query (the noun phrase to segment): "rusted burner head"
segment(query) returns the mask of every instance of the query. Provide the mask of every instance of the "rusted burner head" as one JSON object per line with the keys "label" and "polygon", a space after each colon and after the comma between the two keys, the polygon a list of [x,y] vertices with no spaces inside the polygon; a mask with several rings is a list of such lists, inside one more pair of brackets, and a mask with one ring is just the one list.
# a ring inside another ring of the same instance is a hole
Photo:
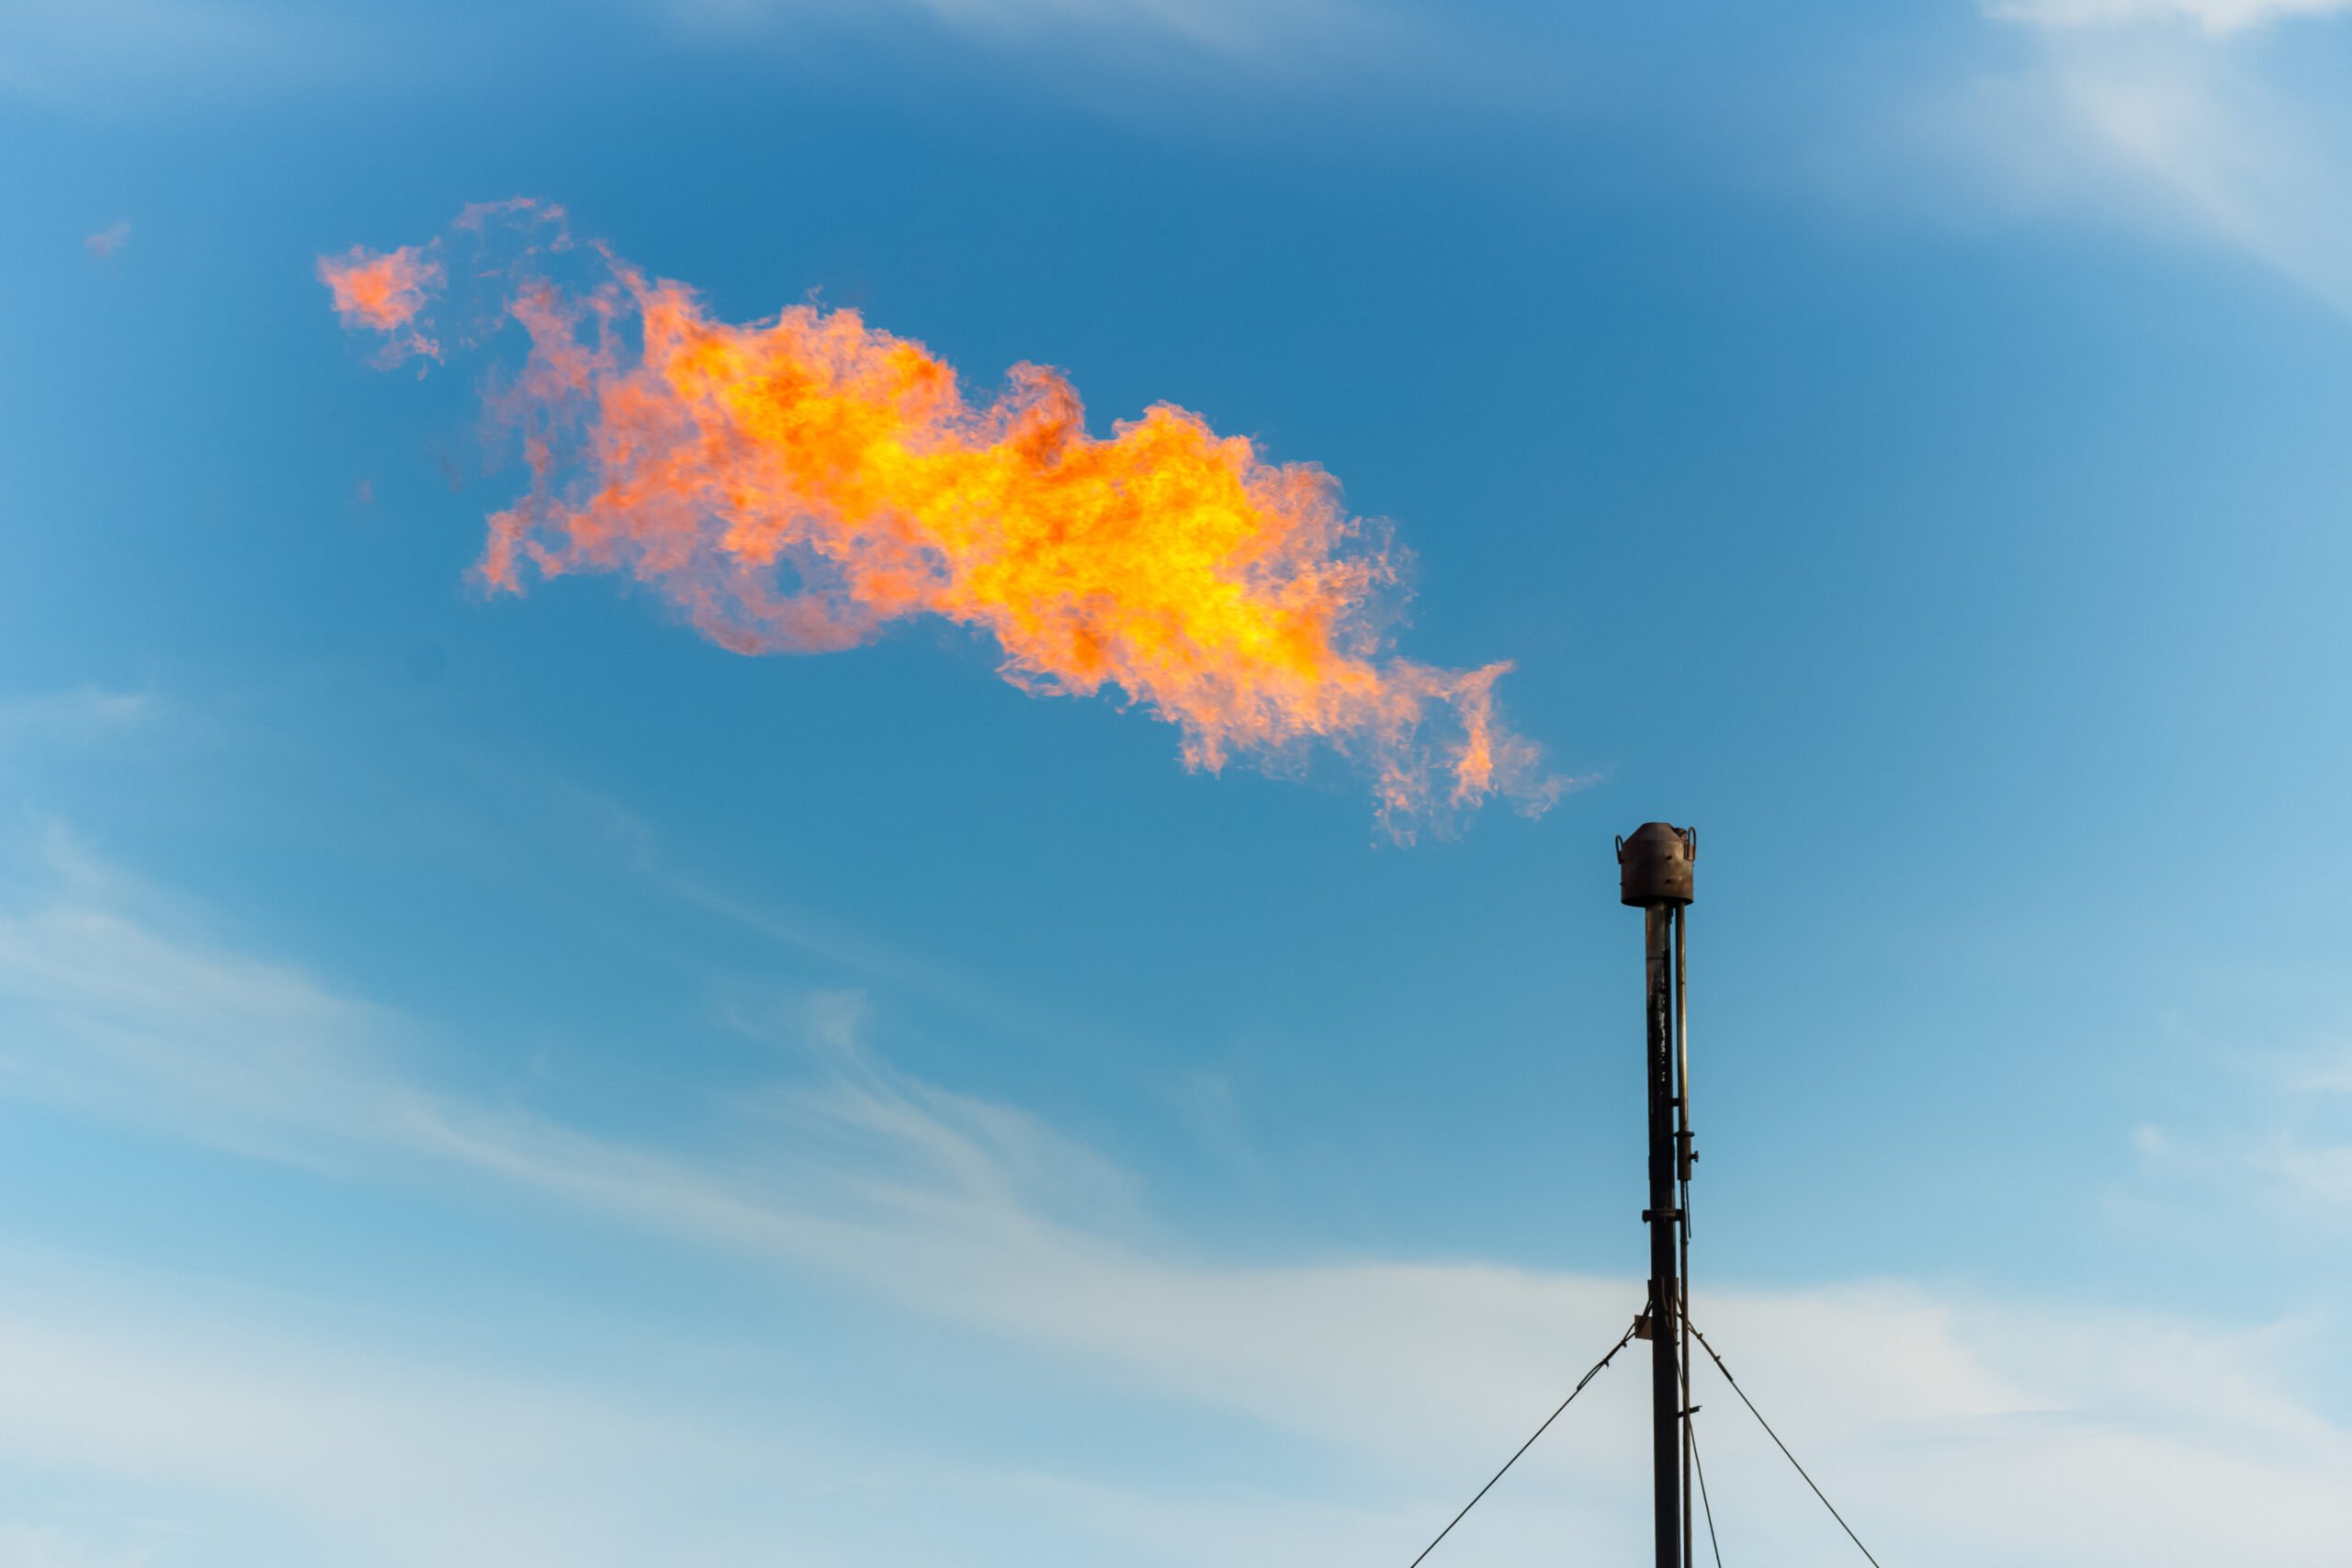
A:
{"label": "rusted burner head", "polygon": [[1695,829],[1680,829],[1663,822],[1643,824],[1631,837],[1617,840],[1622,903],[1629,906],[1687,905],[1693,901],[1693,867],[1696,836]]}

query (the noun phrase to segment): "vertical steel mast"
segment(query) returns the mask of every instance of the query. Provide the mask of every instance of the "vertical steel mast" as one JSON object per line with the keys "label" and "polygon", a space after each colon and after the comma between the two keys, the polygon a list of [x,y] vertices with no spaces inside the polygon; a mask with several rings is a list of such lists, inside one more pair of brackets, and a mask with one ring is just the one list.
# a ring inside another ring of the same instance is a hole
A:
{"label": "vertical steel mast", "polygon": [[1645,1335],[1651,1345],[1657,1568],[1684,1568],[1688,1531],[1684,1478],[1681,1244],[1685,1213],[1678,1199],[1688,1178],[1690,1155],[1678,1054],[1682,911],[1693,899],[1695,831],[1652,821],[1618,842],[1622,903],[1643,908],[1645,920],[1646,1053],[1649,1205],[1642,1216],[1650,1228],[1651,1267]]}

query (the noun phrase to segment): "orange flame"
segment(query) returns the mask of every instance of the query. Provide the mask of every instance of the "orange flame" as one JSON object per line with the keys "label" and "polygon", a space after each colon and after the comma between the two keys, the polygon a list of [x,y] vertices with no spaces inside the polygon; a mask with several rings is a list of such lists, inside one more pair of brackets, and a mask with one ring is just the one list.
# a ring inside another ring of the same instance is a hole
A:
{"label": "orange flame", "polygon": [[[1356,758],[1374,773],[1381,818],[1394,834],[1499,792],[1539,812],[1559,793],[1534,748],[1497,720],[1492,688],[1508,663],[1454,671],[1384,655],[1379,608],[1397,586],[1398,558],[1340,507],[1337,481],[1315,465],[1268,463],[1249,438],[1217,435],[1198,414],[1160,403],[1103,439],[1088,434],[1077,392],[1058,371],[1020,364],[992,401],[971,402],[950,367],[920,344],[867,326],[857,312],[799,306],[750,325],[716,321],[683,284],[651,279],[605,254],[612,280],[581,296],[534,276],[505,305],[531,338],[530,360],[497,406],[519,429],[534,478],[528,495],[493,516],[479,577],[493,589],[521,592],[527,575],[624,570],[659,589],[712,639],[741,653],[842,649],[894,622],[926,614],[991,633],[1003,651],[1003,676],[1028,692],[1092,694],[1111,686],[1180,727],[1184,761],[1214,773],[1238,753],[1289,769],[1318,740]],[[409,309],[386,331],[413,331]]]}
{"label": "orange flame", "polygon": [[440,264],[415,247],[403,247],[378,254],[354,245],[343,258],[319,257],[316,273],[331,291],[334,307],[346,326],[370,328],[388,336],[383,360],[389,364],[412,355],[439,358],[440,346],[413,325],[444,276]]}

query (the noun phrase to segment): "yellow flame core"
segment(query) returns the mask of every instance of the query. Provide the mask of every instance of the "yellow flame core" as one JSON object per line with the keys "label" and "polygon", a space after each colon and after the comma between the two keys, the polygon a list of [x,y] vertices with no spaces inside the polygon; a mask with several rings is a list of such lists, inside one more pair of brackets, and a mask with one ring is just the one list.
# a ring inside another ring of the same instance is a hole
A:
{"label": "yellow flame core", "polygon": [[951,367],[920,344],[869,327],[855,311],[801,306],[746,326],[712,320],[691,290],[613,263],[616,282],[582,298],[535,281],[508,303],[533,343],[528,365],[502,400],[535,473],[530,494],[493,517],[479,575],[493,588],[520,592],[526,575],[622,570],[658,588],[714,640],[743,653],[840,649],[906,617],[930,614],[991,633],[1003,650],[1005,678],[1031,692],[1094,694],[1110,686],[1179,726],[1187,763],[1214,772],[1240,753],[1281,767],[1319,740],[1357,758],[1373,771],[1382,819],[1401,839],[1439,808],[1472,806],[1499,791],[1539,811],[1558,793],[1532,745],[1500,728],[1491,689],[1508,664],[1453,671],[1384,655],[1376,608],[1398,580],[1396,556],[1341,508],[1335,480],[1315,465],[1267,463],[1248,438],[1218,435],[1195,413],[1160,403],[1103,439],[1088,434],[1077,392],[1057,371],[1017,365],[993,401],[967,401]]}

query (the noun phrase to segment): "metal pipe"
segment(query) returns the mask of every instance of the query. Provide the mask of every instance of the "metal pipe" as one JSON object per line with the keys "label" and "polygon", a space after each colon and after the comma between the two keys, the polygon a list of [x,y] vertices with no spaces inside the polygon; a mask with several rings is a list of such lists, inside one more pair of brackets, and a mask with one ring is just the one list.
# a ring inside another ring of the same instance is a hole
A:
{"label": "metal pipe", "polygon": [[1645,907],[1647,988],[1649,1168],[1651,1278],[1649,1294],[1652,1352],[1653,1420],[1657,1562],[1659,1568],[1682,1568],[1680,1487],[1681,1441],[1678,1243],[1679,1216],[1677,1196],[1671,1017],[1670,908],[1661,903]]}
{"label": "metal pipe", "polygon": [[1618,842],[1622,902],[1644,909],[1645,922],[1649,1206],[1642,1215],[1650,1229],[1651,1271],[1646,1325],[1652,1349],[1653,1454],[1656,1568],[1688,1568],[1684,1547],[1690,1535],[1684,1468],[1686,1401],[1681,1262],[1687,1237],[1684,1210],[1679,1201],[1689,1173],[1679,1057],[1681,967],[1679,932],[1681,908],[1692,901],[1695,833],[1655,821]]}
{"label": "metal pipe", "polygon": [[[1674,1003],[1679,1071],[1679,1179],[1686,1187],[1691,1179],[1695,1152],[1690,1145],[1691,1131],[1689,1040],[1687,1008],[1687,904],[1674,908]],[[1686,1213],[1685,1230],[1689,1228]]]}
{"label": "metal pipe", "polygon": [[1678,1348],[1679,1380],[1679,1409],[1678,1433],[1681,1450],[1681,1568],[1694,1568],[1695,1544],[1692,1513],[1692,1464],[1695,1451],[1689,1423],[1691,1412],[1688,1297],[1690,1286],[1689,1253],[1691,1229],[1690,1190],[1693,1159],[1689,1072],[1687,1003],[1687,927],[1685,905],[1673,908],[1673,1001],[1676,1050],[1676,1090],[1678,1204]]}

